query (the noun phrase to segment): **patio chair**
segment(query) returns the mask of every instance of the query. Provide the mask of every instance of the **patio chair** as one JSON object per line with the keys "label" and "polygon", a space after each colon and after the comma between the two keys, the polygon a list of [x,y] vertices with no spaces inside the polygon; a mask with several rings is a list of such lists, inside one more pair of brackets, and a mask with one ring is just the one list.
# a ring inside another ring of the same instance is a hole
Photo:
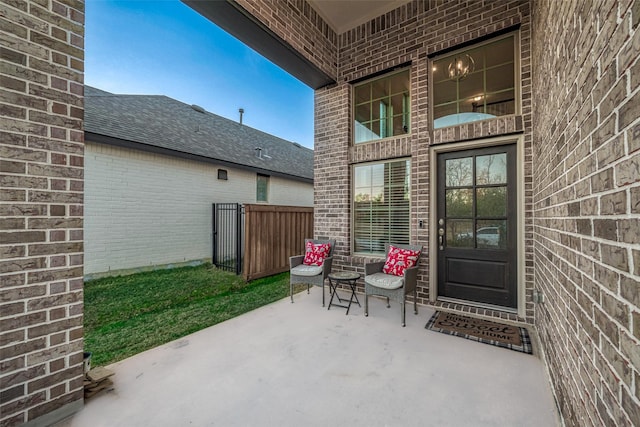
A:
{"label": "patio chair", "polygon": [[[368,316],[368,299],[369,295],[383,296],[387,298],[387,308],[390,308],[390,298],[400,303],[401,307],[401,312],[402,326],[406,327],[405,314],[405,309],[406,295],[413,292],[414,312],[417,315],[417,279],[418,265],[420,254],[422,247],[413,245],[393,245],[385,244],[385,251],[387,254],[387,261],[374,262],[365,264],[365,316]],[[389,259],[390,246],[401,249],[413,251],[417,251],[417,258],[415,262],[415,266],[408,268],[403,268],[403,274],[400,276],[392,274],[385,274],[383,271],[385,264]]]}
{"label": "patio chair", "polygon": [[305,265],[303,262],[305,255],[294,256],[290,257],[290,293],[291,301],[293,304],[293,288],[294,284],[307,284],[307,290],[308,294],[311,285],[322,287],[322,305],[325,306],[324,282],[328,275],[331,271],[334,251],[336,240],[325,240],[305,239],[305,249],[308,242],[315,244],[324,244],[328,243],[330,246],[328,255],[320,266],[312,265]]}

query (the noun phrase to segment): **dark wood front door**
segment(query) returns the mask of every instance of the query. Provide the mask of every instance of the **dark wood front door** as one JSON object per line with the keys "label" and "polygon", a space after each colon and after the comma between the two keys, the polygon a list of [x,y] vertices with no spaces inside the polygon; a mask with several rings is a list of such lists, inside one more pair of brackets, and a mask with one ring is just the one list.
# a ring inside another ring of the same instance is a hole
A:
{"label": "dark wood front door", "polygon": [[438,296],[512,308],[517,308],[517,220],[516,181],[516,144],[438,154],[438,210],[437,214],[438,264]]}

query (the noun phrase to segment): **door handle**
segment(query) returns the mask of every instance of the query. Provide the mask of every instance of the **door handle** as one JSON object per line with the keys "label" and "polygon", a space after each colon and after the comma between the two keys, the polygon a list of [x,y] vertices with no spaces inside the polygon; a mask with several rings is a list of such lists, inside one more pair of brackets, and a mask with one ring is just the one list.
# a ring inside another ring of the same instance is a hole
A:
{"label": "door handle", "polygon": [[439,250],[443,250],[444,248],[444,230],[443,228],[439,228],[438,230],[438,234]]}

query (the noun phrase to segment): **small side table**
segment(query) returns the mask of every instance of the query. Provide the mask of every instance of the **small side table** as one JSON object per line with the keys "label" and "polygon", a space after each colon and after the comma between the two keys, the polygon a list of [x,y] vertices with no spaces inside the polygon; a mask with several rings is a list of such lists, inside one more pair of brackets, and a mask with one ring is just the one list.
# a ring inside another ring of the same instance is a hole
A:
{"label": "small side table", "polygon": [[[354,299],[361,308],[361,306],[355,293],[356,289],[356,281],[360,278],[360,274],[358,273],[346,271],[341,271],[328,274],[328,276],[331,295],[330,301],[328,307],[328,311],[332,305],[348,309],[345,314],[348,315],[350,307]],[[340,284],[348,284],[351,290],[351,294],[348,305],[333,304],[332,301],[336,295],[340,303],[347,301],[346,299],[341,299],[337,294],[337,286]]]}

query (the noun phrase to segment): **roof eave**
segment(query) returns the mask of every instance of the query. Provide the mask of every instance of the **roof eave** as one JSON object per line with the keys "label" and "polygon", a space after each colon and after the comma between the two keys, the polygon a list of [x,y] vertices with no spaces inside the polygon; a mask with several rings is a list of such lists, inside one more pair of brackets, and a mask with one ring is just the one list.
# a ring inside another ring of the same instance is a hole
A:
{"label": "roof eave", "polygon": [[309,184],[313,184],[313,178],[304,177],[285,173],[268,169],[251,166],[214,158],[156,146],[138,142],[117,138],[111,136],[85,131],[85,141],[138,150],[158,154],[190,160],[219,165],[258,173],[273,176],[289,179]]}

